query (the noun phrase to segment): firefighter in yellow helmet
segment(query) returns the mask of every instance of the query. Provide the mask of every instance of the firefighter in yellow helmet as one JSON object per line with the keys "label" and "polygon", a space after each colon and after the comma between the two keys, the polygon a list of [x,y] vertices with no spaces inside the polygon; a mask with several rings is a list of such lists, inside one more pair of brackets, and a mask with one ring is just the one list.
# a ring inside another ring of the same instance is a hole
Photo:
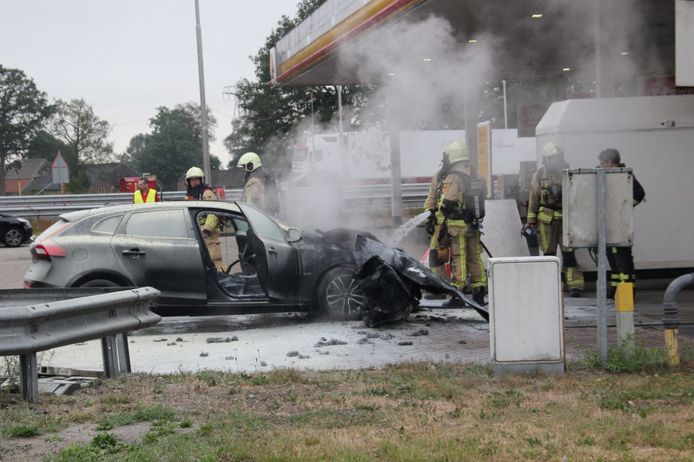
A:
{"label": "firefighter in yellow helmet", "polygon": [[[211,260],[217,270],[223,272],[226,270],[222,256],[220,244],[220,235],[219,220],[216,215],[209,213],[199,217],[198,222],[202,232],[204,241]],[[212,188],[204,182],[204,172],[198,167],[191,167],[186,174],[187,189],[185,199],[188,200],[197,200],[214,201],[218,200],[217,196]]]}
{"label": "firefighter in yellow helmet", "polygon": [[564,278],[571,297],[580,297],[584,287],[584,278],[576,260],[574,248],[564,247],[561,243],[563,233],[562,196],[562,170],[569,168],[569,164],[565,161],[563,150],[551,142],[544,145],[542,153],[543,157],[543,166],[534,173],[532,177],[528,204],[527,221],[526,226],[538,231],[539,235],[540,247],[544,255],[556,255],[558,245],[561,249]]}
{"label": "firefighter in yellow helmet", "polygon": [[441,225],[444,221],[443,213],[437,210],[437,206],[442,193],[443,182],[447,175],[444,166],[435,173],[432,179],[427,197],[424,204],[424,209],[430,213],[425,225],[426,231],[430,237],[429,262],[430,269],[436,274],[440,276],[445,276],[445,265],[449,260],[449,248],[445,245],[439,245],[438,239],[441,229]]}
{"label": "firefighter in yellow helmet", "polygon": [[[481,236],[479,225],[484,217],[484,203],[486,194],[484,182],[478,177],[470,162],[468,147],[462,142],[456,141],[446,146],[444,150],[443,169],[446,174],[437,203],[437,216],[443,218],[438,238],[438,245],[447,245],[450,255],[452,279],[451,283],[461,291],[469,281],[475,303],[485,304],[487,277],[483,266]],[[451,300],[452,304],[456,304],[457,300]]]}

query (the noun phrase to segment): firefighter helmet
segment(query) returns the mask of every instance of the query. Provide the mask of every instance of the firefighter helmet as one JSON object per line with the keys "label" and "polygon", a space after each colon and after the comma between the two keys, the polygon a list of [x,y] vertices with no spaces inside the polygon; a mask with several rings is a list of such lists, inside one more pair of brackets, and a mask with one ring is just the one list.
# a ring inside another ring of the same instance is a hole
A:
{"label": "firefighter helmet", "polygon": [[240,157],[237,163],[237,167],[241,168],[242,167],[246,167],[247,171],[251,172],[261,167],[262,163],[260,157],[257,153],[251,152],[247,152]]}
{"label": "firefighter helmet", "polygon": [[469,151],[467,147],[463,142],[459,141],[454,141],[446,146],[444,149],[444,154],[450,164],[462,161],[470,161],[470,156]]}
{"label": "firefighter helmet", "polygon": [[565,152],[553,142],[549,142],[544,145],[542,152],[543,159],[546,159],[552,156],[559,155],[561,155]]}
{"label": "firefighter helmet", "polygon": [[186,176],[186,180],[188,180],[192,178],[199,178],[204,179],[205,176],[203,170],[198,167],[192,167],[187,171]]}

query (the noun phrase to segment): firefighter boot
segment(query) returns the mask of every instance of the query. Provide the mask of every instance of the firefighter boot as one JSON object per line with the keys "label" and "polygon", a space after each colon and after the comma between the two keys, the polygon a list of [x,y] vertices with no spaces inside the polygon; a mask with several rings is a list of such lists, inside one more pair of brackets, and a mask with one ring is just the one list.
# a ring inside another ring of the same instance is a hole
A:
{"label": "firefighter boot", "polygon": [[484,306],[488,304],[485,300],[485,295],[486,291],[484,287],[478,287],[474,289],[473,290],[473,301],[479,305]]}

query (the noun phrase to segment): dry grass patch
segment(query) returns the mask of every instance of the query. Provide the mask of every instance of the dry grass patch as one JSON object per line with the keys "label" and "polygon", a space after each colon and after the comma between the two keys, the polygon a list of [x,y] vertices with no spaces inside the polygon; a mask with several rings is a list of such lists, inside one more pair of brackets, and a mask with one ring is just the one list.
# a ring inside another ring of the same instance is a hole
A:
{"label": "dry grass patch", "polygon": [[[69,398],[50,398],[41,409],[49,416],[59,415],[58,425],[87,420],[108,432],[128,423],[147,421],[153,425],[137,444],[102,437],[101,448],[94,443],[78,445],[52,457],[56,461],[69,456],[78,460],[276,461],[356,461],[483,460],[506,461],[529,460],[591,460],[690,460],[694,449],[694,382],[691,371],[670,373],[609,375],[601,372],[576,371],[561,377],[510,376],[493,379],[485,368],[445,364],[418,363],[386,367],[382,370],[315,372],[284,370],[252,375],[211,372],[165,376],[134,375]],[[22,415],[21,424],[36,425],[43,432],[61,432],[33,414],[35,410],[14,402],[1,411],[5,415]],[[183,427],[196,427],[192,434],[179,431]],[[12,440],[15,436],[4,431],[2,438]]]}

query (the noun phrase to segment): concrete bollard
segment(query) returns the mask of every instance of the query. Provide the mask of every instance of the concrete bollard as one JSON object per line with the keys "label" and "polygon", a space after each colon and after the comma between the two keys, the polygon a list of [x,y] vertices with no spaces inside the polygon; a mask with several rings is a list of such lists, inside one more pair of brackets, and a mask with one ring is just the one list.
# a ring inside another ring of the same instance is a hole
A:
{"label": "concrete bollard", "polygon": [[620,346],[624,347],[629,353],[633,353],[635,345],[634,340],[635,329],[634,324],[634,298],[633,283],[619,283],[616,290],[615,301],[617,332]]}

